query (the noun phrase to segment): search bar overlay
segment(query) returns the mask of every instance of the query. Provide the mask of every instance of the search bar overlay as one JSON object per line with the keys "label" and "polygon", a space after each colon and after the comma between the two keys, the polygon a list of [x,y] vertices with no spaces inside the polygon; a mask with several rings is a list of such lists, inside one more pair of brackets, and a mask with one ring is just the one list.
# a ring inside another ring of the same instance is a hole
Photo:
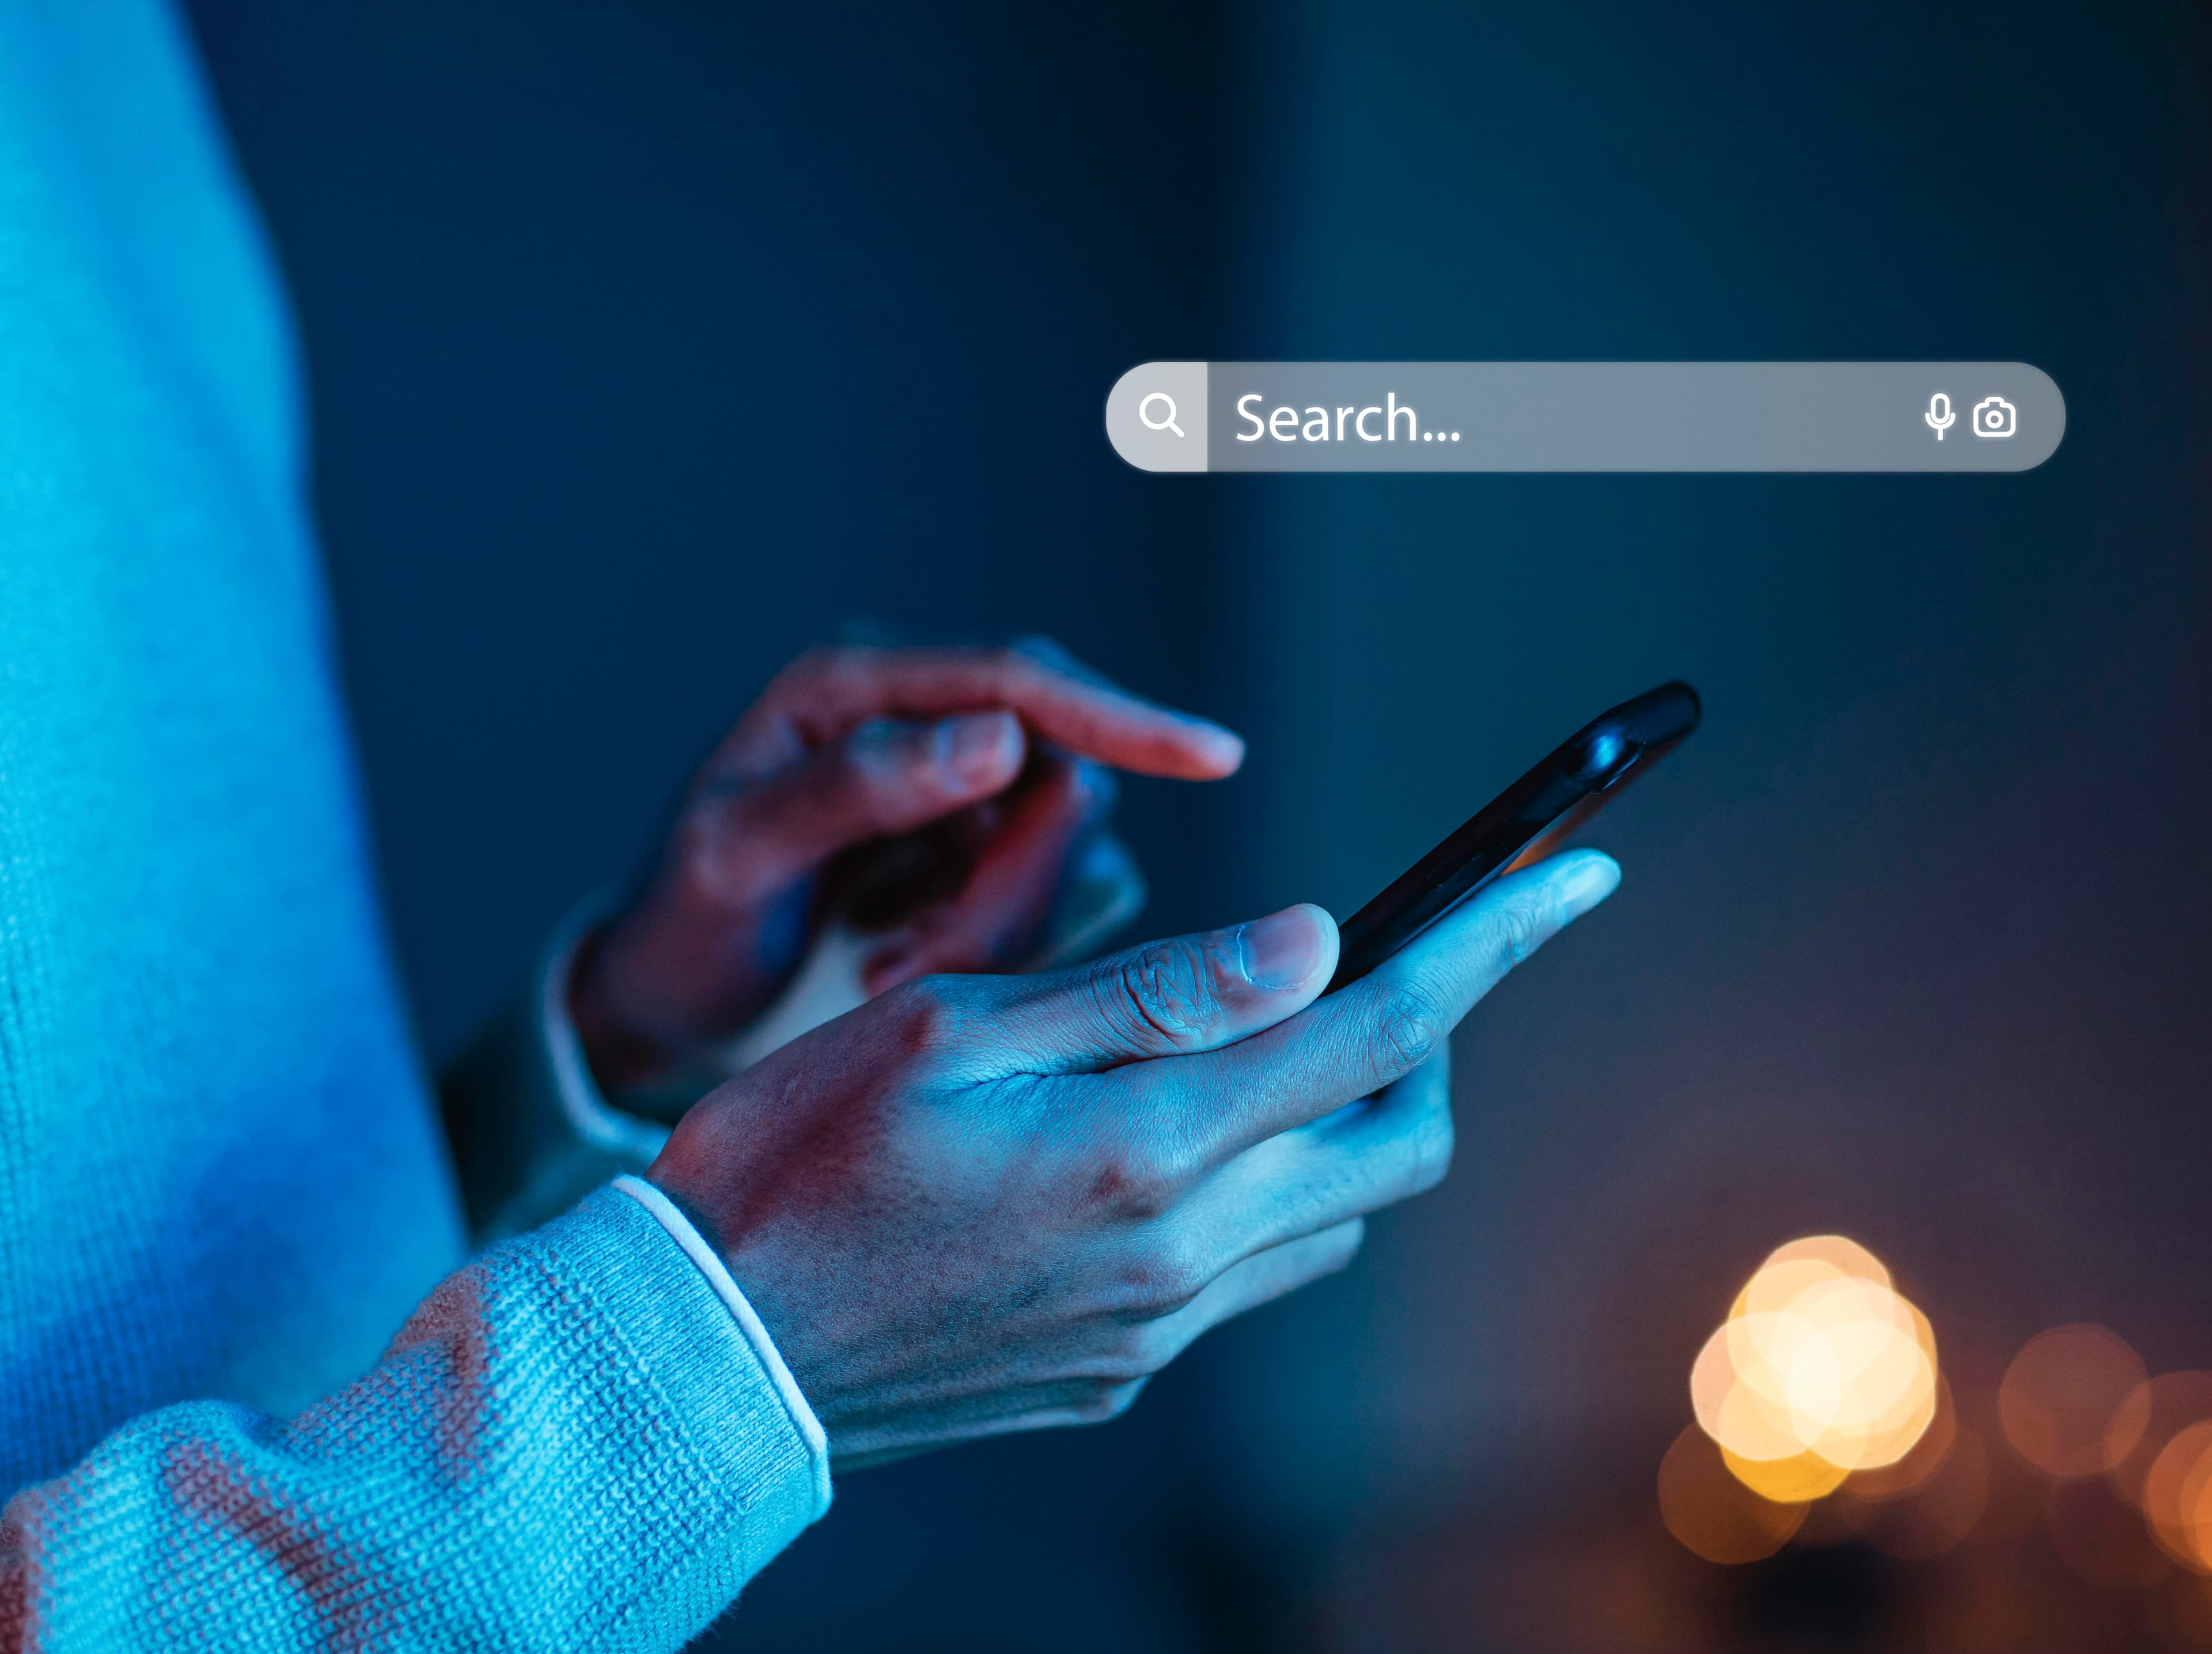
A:
{"label": "search bar overlay", "polygon": [[2025,471],[2042,464],[2059,447],[2067,417],[2062,392],[2046,373],[2021,362],[1159,362],[1131,368],[1109,392],[1106,429],[1115,450],[1133,466],[1153,471]]}

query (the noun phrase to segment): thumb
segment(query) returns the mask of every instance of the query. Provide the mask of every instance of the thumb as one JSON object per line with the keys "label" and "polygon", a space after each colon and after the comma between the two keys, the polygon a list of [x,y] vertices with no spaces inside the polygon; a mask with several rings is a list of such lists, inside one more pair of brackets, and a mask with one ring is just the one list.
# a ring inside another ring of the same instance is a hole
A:
{"label": "thumb", "polygon": [[1097,1071],[1135,1061],[1212,1049],[1249,1037],[1297,1012],[1319,995],[1334,968],[1339,946],[1334,921],[1323,909],[1304,903],[1240,926],[1148,943],[1064,971],[994,980],[1001,997],[993,1007],[994,1054],[984,1061],[1005,1073],[1053,1073]]}

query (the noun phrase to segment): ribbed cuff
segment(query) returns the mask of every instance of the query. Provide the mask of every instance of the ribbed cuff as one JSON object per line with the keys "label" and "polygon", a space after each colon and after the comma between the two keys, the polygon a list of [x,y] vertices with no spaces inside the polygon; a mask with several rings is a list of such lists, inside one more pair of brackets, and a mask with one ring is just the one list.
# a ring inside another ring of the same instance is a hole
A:
{"label": "ribbed cuff", "polygon": [[691,1247],[713,1256],[672,1205],[674,1224],[632,1190],[607,1188],[538,1234],[554,1244],[584,1280],[599,1309],[611,1319],[659,1398],[659,1410],[683,1440],[683,1453],[702,1476],[700,1518],[725,1500],[735,1501],[742,1584],[828,1509],[830,1499],[828,1452],[821,1427],[732,1282],[726,1297]]}
{"label": "ribbed cuff", "polygon": [[790,1420],[801,1437],[814,1465],[817,1508],[807,1520],[816,1519],[830,1505],[832,1495],[826,1434],[767,1330],[720,1258],[677,1206],[658,1188],[637,1177],[626,1174],[615,1179],[612,1186],[646,1207],[684,1250],[735,1321],[744,1339],[779,1394]]}

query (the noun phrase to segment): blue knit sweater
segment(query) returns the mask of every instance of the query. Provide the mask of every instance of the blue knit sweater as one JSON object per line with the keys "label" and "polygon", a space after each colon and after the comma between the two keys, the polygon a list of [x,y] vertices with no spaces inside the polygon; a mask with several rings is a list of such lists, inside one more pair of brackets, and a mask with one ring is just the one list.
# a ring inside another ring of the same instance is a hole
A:
{"label": "blue knit sweater", "polygon": [[176,22],[158,0],[0,0],[0,1648],[673,1648],[702,1627],[827,1500],[818,1433],[680,1219],[611,1188],[467,1264],[451,1172],[404,1023],[375,906],[303,486],[299,390],[280,295]]}

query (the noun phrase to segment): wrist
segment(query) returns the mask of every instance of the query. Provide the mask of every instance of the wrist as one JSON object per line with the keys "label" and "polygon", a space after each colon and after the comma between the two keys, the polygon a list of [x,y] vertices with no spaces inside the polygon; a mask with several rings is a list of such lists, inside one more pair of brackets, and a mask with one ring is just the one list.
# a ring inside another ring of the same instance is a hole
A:
{"label": "wrist", "polygon": [[607,954],[611,926],[604,923],[590,931],[578,946],[569,969],[566,988],[566,1009],[585,1058],[603,1092],[611,1096],[649,1085],[679,1066],[684,1055],[666,1042],[645,1031],[621,1012],[608,989]]}

